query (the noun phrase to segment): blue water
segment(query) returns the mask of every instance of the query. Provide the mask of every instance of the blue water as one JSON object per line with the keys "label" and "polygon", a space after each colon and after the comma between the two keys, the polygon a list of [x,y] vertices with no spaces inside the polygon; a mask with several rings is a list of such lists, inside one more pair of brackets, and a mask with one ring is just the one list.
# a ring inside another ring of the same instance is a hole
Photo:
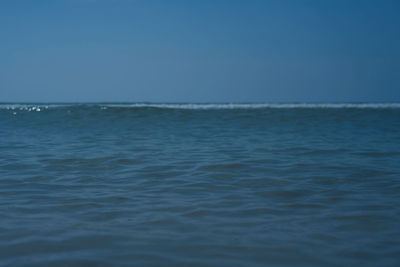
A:
{"label": "blue water", "polygon": [[13,266],[301,266],[395,266],[400,264],[400,104],[196,104],[19,104],[0,104],[0,265]]}

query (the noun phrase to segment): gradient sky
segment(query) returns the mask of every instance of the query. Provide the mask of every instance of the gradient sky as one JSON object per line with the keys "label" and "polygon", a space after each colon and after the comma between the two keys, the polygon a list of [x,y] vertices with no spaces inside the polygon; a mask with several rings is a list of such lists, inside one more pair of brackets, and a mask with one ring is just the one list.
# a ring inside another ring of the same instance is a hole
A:
{"label": "gradient sky", "polygon": [[273,0],[269,1],[243,0],[184,0],[180,1],[168,0],[54,0],[42,1],[0,0],[0,102],[43,102],[126,101],[180,102],[400,102],[400,0],[357,0]]}

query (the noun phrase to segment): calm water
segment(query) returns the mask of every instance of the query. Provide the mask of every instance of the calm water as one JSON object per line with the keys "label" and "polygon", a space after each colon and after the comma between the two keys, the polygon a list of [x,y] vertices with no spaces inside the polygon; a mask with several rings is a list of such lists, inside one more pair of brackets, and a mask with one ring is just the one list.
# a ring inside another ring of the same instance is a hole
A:
{"label": "calm water", "polygon": [[0,104],[0,265],[21,266],[27,265],[48,266],[281,266],[293,265],[344,266],[400,266],[400,104],[382,105],[370,104],[348,105],[184,105],[115,104],[67,105],[22,105]]}

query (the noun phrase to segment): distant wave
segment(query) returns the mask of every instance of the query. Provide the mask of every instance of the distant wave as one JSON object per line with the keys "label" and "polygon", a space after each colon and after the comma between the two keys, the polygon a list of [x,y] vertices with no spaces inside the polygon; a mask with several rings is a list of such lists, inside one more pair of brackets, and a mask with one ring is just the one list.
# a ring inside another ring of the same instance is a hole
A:
{"label": "distant wave", "polygon": [[214,103],[206,104],[162,104],[140,103],[135,103],[131,104],[114,104],[100,105],[103,107],[110,108],[114,107],[137,108],[154,108],[177,109],[253,109],[276,108],[373,108],[377,109],[396,108],[400,108],[400,103],[365,103],[361,104],[341,103],[330,104],[330,103],[321,104],[299,103],[287,104],[281,103],[283,104],[260,103],[256,104],[234,103],[212,104]]}
{"label": "distant wave", "polygon": [[400,108],[400,103],[313,103],[315,104],[307,103],[253,103],[249,104],[243,103],[208,103],[204,104],[186,103],[179,103],[175,104],[171,103],[140,103],[118,104],[108,104],[94,103],[87,104],[81,103],[83,104],[0,104],[0,109],[15,110],[40,111],[45,109],[49,109],[71,107],[77,108],[78,107],[97,107],[102,109],[115,108],[147,108],[170,109],[208,110],[209,109],[266,109],[270,108],[287,109],[320,109],[324,108],[333,109],[396,109]]}
{"label": "distant wave", "polygon": [[75,104],[0,104],[0,109],[15,110],[19,110],[36,111],[40,111],[44,109],[55,108],[61,108],[65,107],[76,106]]}

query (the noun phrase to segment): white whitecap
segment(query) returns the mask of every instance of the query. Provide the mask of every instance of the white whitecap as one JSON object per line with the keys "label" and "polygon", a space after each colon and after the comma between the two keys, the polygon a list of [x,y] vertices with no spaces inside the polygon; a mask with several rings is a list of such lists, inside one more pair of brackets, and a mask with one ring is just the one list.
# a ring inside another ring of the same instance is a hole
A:
{"label": "white whitecap", "polygon": [[0,109],[28,111],[34,110],[39,111],[46,109],[54,109],[68,107],[88,106],[89,107],[94,106],[102,108],[100,109],[115,108],[149,108],[172,109],[206,110],[211,109],[265,109],[269,108],[280,109],[321,109],[325,108],[330,109],[396,109],[400,108],[400,103],[206,103],[202,104],[198,103],[138,103],[116,104],[111,103],[109,104],[98,104],[95,103],[91,104],[0,104]]}

